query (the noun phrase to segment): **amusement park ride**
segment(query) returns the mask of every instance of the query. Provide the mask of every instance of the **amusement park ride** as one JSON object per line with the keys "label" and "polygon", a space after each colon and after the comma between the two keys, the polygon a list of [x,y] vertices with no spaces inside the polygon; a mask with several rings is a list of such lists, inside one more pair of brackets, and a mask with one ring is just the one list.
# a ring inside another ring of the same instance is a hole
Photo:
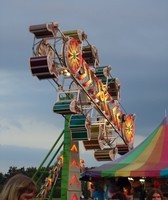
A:
{"label": "amusement park ride", "polygon": [[[34,34],[33,49],[33,54],[30,58],[30,68],[32,75],[37,77],[40,80],[50,79],[57,89],[57,100],[53,107],[53,112],[60,114],[65,118],[64,129],[63,131],[40,166],[33,178],[36,180],[36,176],[52,150],[53,150],[63,136],[63,141],[57,149],[47,167],[49,169],[48,174],[43,184],[41,184],[37,199],[51,199],[58,178],[61,173],[61,200],[76,200],[80,199],[81,191],[81,184],[79,180],[80,174],[79,142],[81,140],[86,150],[93,150],[96,161],[107,161],[114,160],[117,153],[122,155],[133,148],[134,134],[134,126],[135,114],[127,114],[122,111],[120,107],[120,81],[111,75],[111,66],[104,66],[100,65],[97,48],[89,43],[86,34],[80,30],[61,31],[57,23],[53,22],[47,24],[33,25],[29,27],[29,31]],[[54,164],[50,165],[55,158],[57,158]]]}

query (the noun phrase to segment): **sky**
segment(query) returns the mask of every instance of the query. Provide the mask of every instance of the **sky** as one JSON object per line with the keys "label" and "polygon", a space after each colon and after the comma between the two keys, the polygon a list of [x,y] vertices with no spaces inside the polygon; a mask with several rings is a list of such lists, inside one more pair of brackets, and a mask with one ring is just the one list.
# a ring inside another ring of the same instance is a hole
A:
{"label": "sky", "polygon": [[[6,0],[2,0],[0,10],[0,100],[0,172],[6,173],[10,166],[23,167],[29,167],[33,166],[38,167],[63,129],[64,123],[64,118],[57,114],[53,113],[52,109],[57,97],[57,92],[47,80],[40,81],[31,75],[29,63],[29,59],[32,54],[33,34],[29,32],[29,26],[39,24],[53,22],[57,22],[61,31],[78,29],[84,31],[88,36],[88,41],[97,47],[101,66],[112,65],[112,75],[120,80],[121,86],[121,98],[120,102],[126,112],[136,114],[135,129],[135,139],[134,146],[138,145],[142,141],[160,124],[168,111],[168,11],[168,1],[164,0],[160,1],[156,0],[109,0],[102,1],[92,0],[79,1],[75,0],[67,1],[69,0],[40,0],[32,1],[18,0],[12,1]],[[81,143],[80,145],[80,155],[85,161],[85,166],[99,166],[103,162],[96,162],[92,151],[85,151]]]}

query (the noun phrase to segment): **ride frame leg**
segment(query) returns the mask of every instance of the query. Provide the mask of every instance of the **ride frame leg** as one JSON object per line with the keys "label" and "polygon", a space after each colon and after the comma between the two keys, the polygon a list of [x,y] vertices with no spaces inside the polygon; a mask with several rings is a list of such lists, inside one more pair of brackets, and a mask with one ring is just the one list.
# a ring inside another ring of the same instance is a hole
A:
{"label": "ride frame leg", "polygon": [[63,159],[63,163],[61,179],[61,200],[79,200],[81,195],[81,182],[79,181],[80,173],[80,165],[79,150],[79,146],[78,141],[76,142],[75,140],[75,142],[71,140],[71,133],[69,127],[70,114],[65,116],[64,133],[64,140]]}

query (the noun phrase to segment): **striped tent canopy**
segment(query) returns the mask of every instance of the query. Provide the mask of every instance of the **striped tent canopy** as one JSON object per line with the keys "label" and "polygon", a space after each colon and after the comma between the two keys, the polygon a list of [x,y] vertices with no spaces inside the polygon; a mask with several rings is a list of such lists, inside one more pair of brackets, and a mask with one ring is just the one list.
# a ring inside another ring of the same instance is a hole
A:
{"label": "striped tent canopy", "polygon": [[120,177],[118,176],[127,177],[168,177],[168,118],[166,117],[158,127],[140,144],[135,148],[129,152],[114,161],[100,166],[93,169],[88,170],[81,175],[81,178],[88,177],[96,178],[97,177]]}

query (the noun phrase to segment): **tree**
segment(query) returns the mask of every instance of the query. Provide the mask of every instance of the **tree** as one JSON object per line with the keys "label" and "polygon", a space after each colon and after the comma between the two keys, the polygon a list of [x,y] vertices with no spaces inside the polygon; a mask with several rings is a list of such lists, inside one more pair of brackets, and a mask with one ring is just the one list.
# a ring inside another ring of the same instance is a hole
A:
{"label": "tree", "polygon": [[0,173],[0,191],[1,191],[4,185],[8,180],[9,179],[16,174],[21,173],[26,175],[30,177],[32,177],[35,172],[37,169],[34,167],[30,167],[26,169],[25,168],[25,167],[18,168],[15,166],[10,166],[8,172],[6,174]]}

